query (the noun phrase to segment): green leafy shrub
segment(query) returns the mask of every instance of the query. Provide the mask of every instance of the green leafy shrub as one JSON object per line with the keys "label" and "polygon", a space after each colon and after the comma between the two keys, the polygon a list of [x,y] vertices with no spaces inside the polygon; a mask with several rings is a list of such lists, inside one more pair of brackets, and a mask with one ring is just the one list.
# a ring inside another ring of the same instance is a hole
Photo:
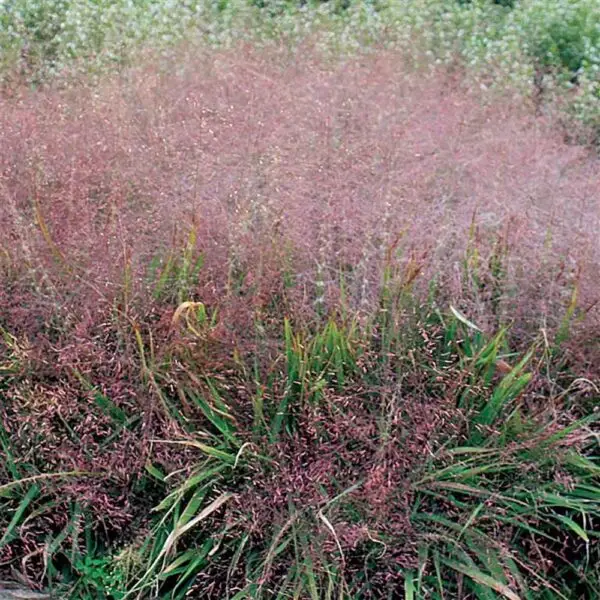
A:
{"label": "green leafy shrub", "polygon": [[556,6],[535,6],[528,15],[528,20],[531,24],[533,41],[530,51],[537,62],[544,67],[557,68],[575,74],[596,64],[598,50],[600,46],[600,7],[597,2],[582,1],[578,2],[564,3]]}

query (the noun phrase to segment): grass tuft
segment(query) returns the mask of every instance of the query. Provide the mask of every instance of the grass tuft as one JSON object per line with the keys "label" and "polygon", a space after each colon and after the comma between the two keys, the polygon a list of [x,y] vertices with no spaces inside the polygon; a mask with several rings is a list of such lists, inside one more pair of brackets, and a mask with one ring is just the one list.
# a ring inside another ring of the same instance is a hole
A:
{"label": "grass tuft", "polygon": [[[0,371],[0,581],[63,598],[121,600],[152,598],[286,599],[577,600],[600,597],[600,486],[597,285],[597,159],[559,139],[547,122],[466,89],[442,72],[405,70],[395,50],[337,60],[311,47],[301,57],[285,47],[239,46],[202,55],[178,54],[171,63],[145,64],[75,87],[36,89],[0,99]],[[461,18],[481,7],[458,7]]]}

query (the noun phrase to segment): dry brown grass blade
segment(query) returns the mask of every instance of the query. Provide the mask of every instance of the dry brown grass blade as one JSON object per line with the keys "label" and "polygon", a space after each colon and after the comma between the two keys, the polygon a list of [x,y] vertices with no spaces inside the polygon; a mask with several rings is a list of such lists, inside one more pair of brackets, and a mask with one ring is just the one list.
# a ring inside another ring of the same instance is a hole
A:
{"label": "dry brown grass blade", "polygon": [[44,218],[38,198],[34,196],[34,211],[36,222],[45,241],[55,259],[65,268],[71,272],[71,268],[66,259],[63,253],[54,241]]}

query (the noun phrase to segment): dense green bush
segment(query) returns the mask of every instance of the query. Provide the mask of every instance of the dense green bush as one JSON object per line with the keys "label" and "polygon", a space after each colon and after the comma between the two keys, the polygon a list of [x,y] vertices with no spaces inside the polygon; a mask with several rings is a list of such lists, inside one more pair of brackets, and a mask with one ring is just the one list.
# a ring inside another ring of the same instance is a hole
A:
{"label": "dense green bush", "polygon": [[476,77],[483,75],[487,84],[516,86],[528,94],[538,91],[533,84],[542,74],[545,90],[554,92],[547,97],[564,95],[565,91],[577,84],[577,92],[569,104],[568,111],[587,124],[600,122],[600,0],[523,0],[514,3],[477,0],[462,3],[433,0],[414,0],[402,6],[394,3],[390,9],[396,16],[398,30],[407,29],[406,40],[414,40],[414,34],[423,41],[429,56],[437,62],[451,62],[462,61]]}
{"label": "dense green bush", "polygon": [[[101,65],[109,65],[125,60],[139,44],[148,43],[155,48],[171,45],[199,28],[209,37],[217,31],[225,3],[218,1],[213,2],[148,0],[13,0],[0,7],[0,47],[19,59],[22,65],[37,78],[53,74],[83,61],[84,68]],[[235,13],[235,7],[229,6],[229,14]]]}
{"label": "dense green bush", "polygon": [[600,49],[600,4],[594,0],[579,0],[581,1],[556,3],[538,2],[529,3],[522,12],[520,19],[530,40],[529,53],[538,64],[544,67],[566,71],[572,74],[597,69]]}

